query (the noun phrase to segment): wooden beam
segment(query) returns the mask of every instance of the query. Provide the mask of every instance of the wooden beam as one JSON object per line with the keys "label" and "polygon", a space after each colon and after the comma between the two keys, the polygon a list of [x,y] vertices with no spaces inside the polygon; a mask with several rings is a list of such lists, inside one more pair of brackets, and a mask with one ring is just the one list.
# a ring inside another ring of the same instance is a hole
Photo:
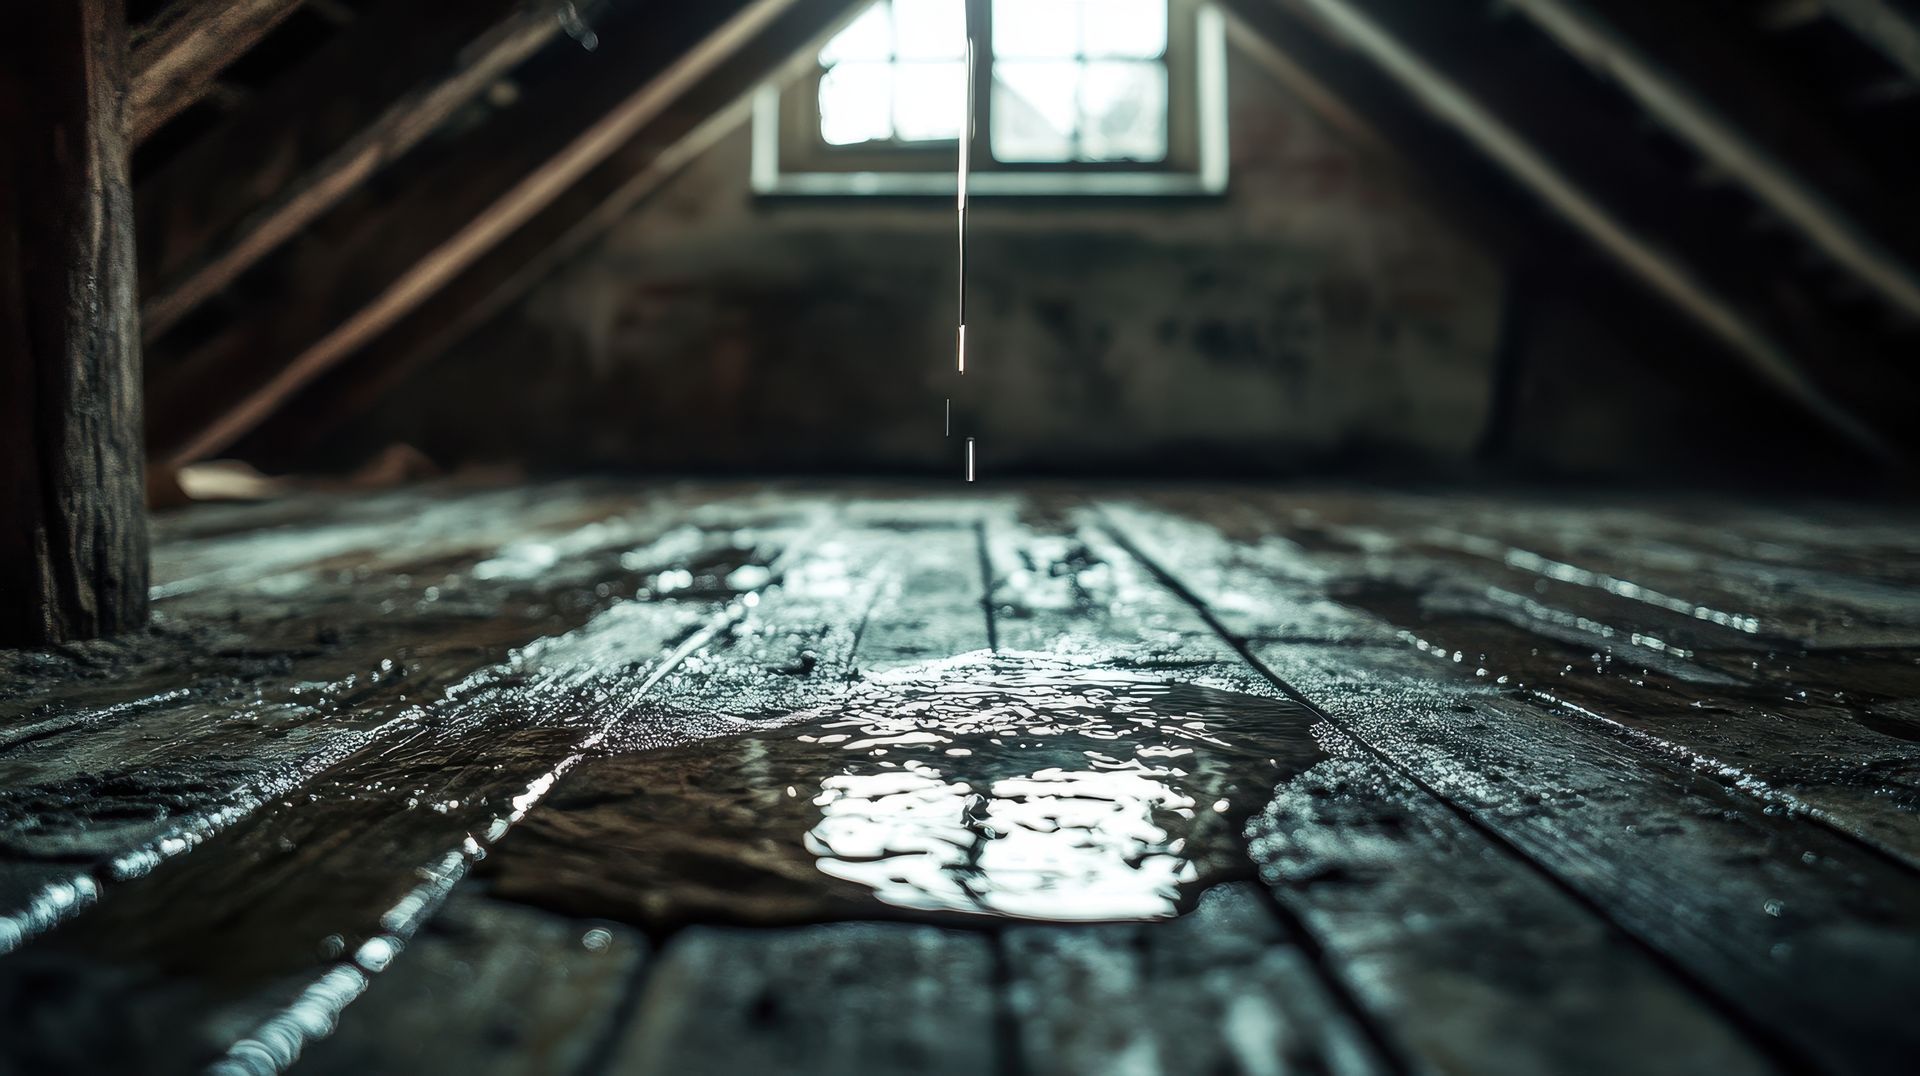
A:
{"label": "wooden beam", "polygon": [[142,236],[142,319],[145,338],[152,342],[191,311],[414,146],[453,113],[538,50],[561,31],[553,0],[416,0],[377,9],[278,80],[230,122],[197,142],[136,190],[136,213]]}
{"label": "wooden beam", "polygon": [[222,70],[247,51],[300,5],[303,0],[175,0],[136,32],[132,53],[132,75],[126,112],[129,136],[133,144],[143,141],[164,123],[199,100]]}
{"label": "wooden beam", "polygon": [[[269,436],[277,450],[301,453],[367,410],[412,375],[487,326],[534,287],[694,160],[751,118],[750,97],[714,115],[655,157],[594,211],[556,237],[532,225],[467,271],[366,347],[293,396],[283,410],[289,431],[272,425]],[[519,259],[520,250],[532,255]]]}
{"label": "wooden beam", "polygon": [[1909,75],[1920,78],[1920,17],[1886,0],[1819,0],[1827,13],[1880,52]]}
{"label": "wooden beam", "polygon": [[[1626,91],[1650,114],[1800,231],[1802,235],[1890,303],[1920,318],[1920,272],[1887,247],[1861,215],[1858,192],[1849,211],[1831,179],[1847,150],[1825,136],[1815,116],[1803,115],[1793,95],[1776,92],[1770,72],[1744,69],[1737,58],[1716,48],[1715,27],[1689,21],[1686,11],[1631,0],[1507,0],[1564,48]],[[1687,78],[1680,64],[1712,65],[1707,78]],[[1796,142],[1807,147],[1797,165],[1789,155]]]}
{"label": "wooden beam", "polygon": [[[850,8],[849,0],[730,0],[674,8],[670,17],[650,4],[640,13],[628,7],[595,31],[600,44],[543,85],[531,86],[517,104],[422,173],[410,176],[404,193],[346,228],[350,238],[338,249],[302,257],[293,267],[301,302],[261,312],[244,325],[246,365],[220,364],[224,376],[189,388],[161,386],[162,397],[178,404],[166,431],[157,431],[153,448],[173,466],[208,457],[251,429],[304,385],[380,335],[582,183],[625,183],[634,170],[620,152],[645,135],[648,125],[744,51],[762,47],[794,16],[812,25],[804,41]],[[218,399],[212,396],[237,378],[243,389]],[[211,410],[190,413],[200,399],[212,400]]]}
{"label": "wooden beam", "polygon": [[748,121],[754,88],[787,77],[782,65],[796,69],[811,65],[819,46],[841,22],[864,7],[864,0],[830,0],[823,4],[799,4],[647,126],[562,197],[372,343],[302,392],[286,418],[297,427],[273,438],[277,446],[310,445],[341,424],[359,415],[413,373],[482,328],[644,201],[684,167]]}
{"label": "wooden beam", "polygon": [[147,618],[147,542],[142,475],[140,357],[134,311],[133,242],[124,105],[128,81],[128,42],[121,0],[65,0],[0,5],[0,280],[0,646],[38,645],[120,632],[141,626]]}
{"label": "wooden beam", "polygon": [[[1400,19],[1434,20],[1450,13],[1412,8],[1387,12],[1382,0],[1297,0],[1298,5],[1315,15],[1333,35],[1393,79],[1418,104],[1445,123],[1640,282],[1728,346],[1752,370],[1829,427],[1877,458],[1888,459],[1896,455],[1876,431],[1828,394],[1806,371],[1806,367],[1744,303],[1736,303],[1707,282],[1699,269],[1669,249],[1670,236],[1649,234],[1634,226],[1595,186],[1581,181],[1558,156],[1549,156],[1534,144],[1544,125],[1531,122],[1523,134],[1495,104],[1469,89],[1461,78],[1477,65],[1457,62],[1446,70],[1403,37],[1393,23]],[[1591,141],[1591,134],[1572,121],[1562,140]],[[1593,162],[1604,168],[1611,150],[1590,148]]]}

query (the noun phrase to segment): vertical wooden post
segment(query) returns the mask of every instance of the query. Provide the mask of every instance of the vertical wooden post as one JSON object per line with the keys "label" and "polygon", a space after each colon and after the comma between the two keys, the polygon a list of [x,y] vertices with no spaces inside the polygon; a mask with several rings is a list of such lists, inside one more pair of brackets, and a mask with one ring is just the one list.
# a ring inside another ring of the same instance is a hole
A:
{"label": "vertical wooden post", "polygon": [[0,3],[0,646],[27,646],[114,633],[142,626],[147,617],[148,548],[143,492],[140,362],[127,139],[123,124],[129,70],[124,0],[5,0]]}

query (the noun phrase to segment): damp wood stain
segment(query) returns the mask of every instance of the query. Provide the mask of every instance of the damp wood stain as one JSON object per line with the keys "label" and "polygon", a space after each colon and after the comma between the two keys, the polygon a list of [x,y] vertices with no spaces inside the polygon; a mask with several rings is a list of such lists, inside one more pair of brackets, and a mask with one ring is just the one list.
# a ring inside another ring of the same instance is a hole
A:
{"label": "damp wood stain", "polygon": [[1180,914],[1213,884],[1254,876],[1241,837],[1245,823],[1285,783],[1326,757],[1311,733],[1313,712],[1292,702],[1167,680],[1147,671],[1086,669],[1040,656],[983,654],[917,667],[862,682],[835,703],[768,721],[736,738],[590,760],[515,834],[511,847],[483,867],[497,895],[576,914],[627,920],[660,930],[696,922],[799,923],[837,919],[994,917],[1064,922],[1166,919]]}

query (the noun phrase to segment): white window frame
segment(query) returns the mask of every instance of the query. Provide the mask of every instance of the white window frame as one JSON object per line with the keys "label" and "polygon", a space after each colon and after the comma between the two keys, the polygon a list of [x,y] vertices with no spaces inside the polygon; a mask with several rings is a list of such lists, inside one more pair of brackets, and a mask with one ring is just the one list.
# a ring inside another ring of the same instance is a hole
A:
{"label": "white window frame", "polygon": [[[1224,195],[1228,184],[1228,144],[1225,19],[1212,2],[1175,0],[1169,17],[1193,19],[1190,72],[1193,79],[1193,148],[1188,161],[1148,167],[1091,167],[1075,162],[1000,170],[978,165],[987,158],[987,123],[975,131],[969,194],[985,196],[1119,196],[1123,197],[1208,196]],[[818,85],[815,78],[804,77],[760,86],[752,97],[751,190],[761,196],[954,196],[957,192],[953,142],[862,151],[859,160],[870,165],[881,153],[895,158],[881,167],[829,170],[807,166],[837,150],[819,139],[818,98],[806,96]],[[795,116],[810,116],[816,146],[783,147],[783,129],[790,135],[796,130]]]}

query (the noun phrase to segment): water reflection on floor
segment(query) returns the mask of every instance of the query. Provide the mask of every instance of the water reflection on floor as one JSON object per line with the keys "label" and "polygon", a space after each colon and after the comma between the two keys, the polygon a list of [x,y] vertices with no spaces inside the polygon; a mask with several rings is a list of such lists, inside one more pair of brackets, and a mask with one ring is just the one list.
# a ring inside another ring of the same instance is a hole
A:
{"label": "water reflection on floor", "polygon": [[978,914],[1065,921],[1165,918],[1177,914],[1210,884],[1252,873],[1241,847],[1240,827],[1278,785],[1324,757],[1310,734],[1311,712],[1288,701],[1169,681],[1148,672],[1080,668],[1041,657],[981,655],[910,669],[854,685],[843,699],[732,739],[592,761],[514,839],[494,870],[502,894],[560,906],[566,911],[665,922],[696,920],[795,921],[880,914]]}

